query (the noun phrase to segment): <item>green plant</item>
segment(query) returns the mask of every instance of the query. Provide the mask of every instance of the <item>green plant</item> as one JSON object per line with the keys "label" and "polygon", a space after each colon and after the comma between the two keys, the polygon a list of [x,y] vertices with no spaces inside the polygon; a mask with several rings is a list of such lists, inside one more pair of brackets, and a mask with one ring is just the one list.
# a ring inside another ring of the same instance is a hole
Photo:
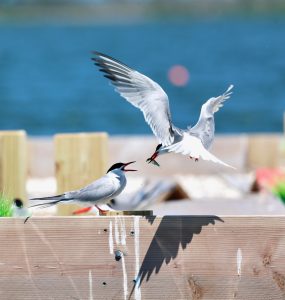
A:
{"label": "green plant", "polygon": [[281,199],[284,204],[285,204],[285,180],[281,180],[277,182],[272,189],[272,192]]}
{"label": "green plant", "polygon": [[0,195],[0,217],[11,217],[12,215],[11,201],[6,197],[4,195]]}

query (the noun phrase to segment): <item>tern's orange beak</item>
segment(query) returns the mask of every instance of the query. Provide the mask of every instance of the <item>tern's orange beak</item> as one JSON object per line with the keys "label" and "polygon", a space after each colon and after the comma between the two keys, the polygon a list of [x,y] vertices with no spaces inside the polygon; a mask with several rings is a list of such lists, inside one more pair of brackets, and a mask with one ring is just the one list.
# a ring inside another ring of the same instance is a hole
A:
{"label": "tern's orange beak", "polygon": [[125,167],[131,164],[136,162],[137,161],[133,161],[131,162],[125,163],[123,169],[123,171],[127,172],[130,171],[136,171],[138,170],[132,169],[125,169]]}

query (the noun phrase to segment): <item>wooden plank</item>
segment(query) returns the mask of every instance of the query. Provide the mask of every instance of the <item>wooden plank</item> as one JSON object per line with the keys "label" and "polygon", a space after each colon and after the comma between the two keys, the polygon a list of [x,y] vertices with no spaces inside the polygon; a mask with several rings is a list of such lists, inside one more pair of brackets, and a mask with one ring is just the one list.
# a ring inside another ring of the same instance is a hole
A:
{"label": "wooden plank", "polygon": [[[55,149],[55,171],[57,183],[57,191],[60,193],[71,190],[78,189],[88,184],[102,176],[106,172],[108,157],[108,137],[106,133],[80,133],[76,134],[59,134],[54,137]],[[78,209],[78,206],[74,205],[58,205],[58,215],[70,215],[74,210]]]}
{"label": "wooden plank", "polygon": [[270,216],[283,214],[285,216],[285,206],[281,201],[272,195],[264,193],[262,195],[253,193],[251,194],[246,194],[239,198],[233,199],[220,197],[210,198],[205,197],[203,198],[193,198],[192,200],[168,201],[164,203],[156,203],[149,207],[153,211],[155,215],[185,215],[185,212],[191,212],[192,215],[210,214],[221,215],[266,215]]}
{"label": "wooden plank", "polygon": [[140,216],[153,216],[153,211],[151,210],[139,210],[125,211],[127,210],[121,211],[110,211],[112,210],[108,211],[104,214],[101,214],[99,211],[99,215],[106,216]]}
{"label": "wooden plank", "polygon": [[0,131],[0,191],[5,195],[11,199],[20,198],[24,201],[28,200],[27,199],[26,190],[27,168],[27,144],[26,133],[22,130],[17,131]]}
{"label": "wooden plank", "polygon": [[249,169],[254,169],[260,167],[278,167],[282,158],[281,148],[282,138],[280,135],[268,134],[269,135],[262,134],[258,135],[249,135],[248,158],[248,165]]}
{"label": "wooden plank", "polygon": [[[124,217],[73,217],[31,218],[25,225],[21,219],[6,218],[0,219],[0,299],[52,299],[198,299],[221,300],[225,299],[270,300],[285,299],[285,216],[267,217],[260,216],[254,217],[206,216]],[[134,280],[138,281],[142,283],[134,288]]]}

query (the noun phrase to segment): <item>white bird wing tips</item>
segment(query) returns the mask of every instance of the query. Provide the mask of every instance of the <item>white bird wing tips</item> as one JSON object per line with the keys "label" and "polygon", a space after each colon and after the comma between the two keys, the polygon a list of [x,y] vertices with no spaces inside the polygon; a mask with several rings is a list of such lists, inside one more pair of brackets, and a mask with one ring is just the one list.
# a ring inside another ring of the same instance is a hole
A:
{"label": "white bird wing tips", "polygon": [[[227,94],[228,93],[233,89],[234,85],[232,84],[230,84],[230,85],[227,90],[226,90],[224,94]],[[232,92],[231,91],[231,93],[232,93]]]}
{"label": "white bird wing tips", "polygon": [[210,110],[212,110],[212,113],[216,113],[224,104],[224,102],[228,99],[229,99],[232,94],[232,90],[234,86],[234,85],[231,84],[228,88],[222,95],[215,97],[210,98],[210,99],[205,103]]}
{"label": "white bird wing tips", "polygon": [[232,90],[234,86],[234,85],[231,84],[228,88],[223,94],[224,95],[217,97],[220,98],[221,96],[221,102],[223,102],[228,99],[229,99],[233,92]]}

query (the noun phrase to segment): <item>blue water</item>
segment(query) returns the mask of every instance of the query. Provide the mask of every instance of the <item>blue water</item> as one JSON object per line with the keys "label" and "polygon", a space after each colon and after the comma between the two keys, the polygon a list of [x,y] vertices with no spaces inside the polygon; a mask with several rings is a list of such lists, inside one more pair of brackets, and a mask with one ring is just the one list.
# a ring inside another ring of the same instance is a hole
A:
{"label": "blue water", "polygon": [[[196,122],[202,103],[210,97],[218,95],[226,89],[231,82],[235,85],[233,96],[216,115],[216,124],[217,132],[224,133],[247,132],[282,132],[282,116],[285,109],[285,20],[268,17],[260,18],[221,18],[209,20],[200,20],[157,22],[134,24],[75,26],[28,25],[24,26],[4,24],[0,26],[0,130],[24,128],[31,135],[48,135],[61,132],[90,131],[106,131],[112,134],[133,134],[150,133],[149,127],[145,124],[142,114],[119,96],[97,70],[90,60],[91,50],[98,50],[119,59],[158,82],[169,95],[171,110],[174,123],[183,128]],[[181,64],[187,67],[190,73],[190,81],[184,88],[175,87],[168,81],[167,72],[173,64]]]}

